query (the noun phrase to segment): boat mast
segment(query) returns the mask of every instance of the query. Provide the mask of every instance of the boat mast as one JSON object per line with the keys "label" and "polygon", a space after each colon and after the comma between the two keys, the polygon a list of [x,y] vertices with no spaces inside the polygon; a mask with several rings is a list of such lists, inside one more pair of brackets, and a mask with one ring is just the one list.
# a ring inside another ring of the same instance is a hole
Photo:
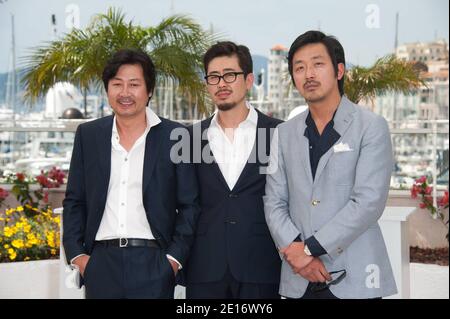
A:
{"label": "boat mast", "polygon": [[15,40],[14,16],[12,13],[11,16],[11,28],[12,32],[11,39],[11,58],[12,64],[10,90],[10,101],[11,107],[13,111],[13,124],[15,127],[16,123],[16,115],[17,111],[16,106],[17,84],[16,63]]}

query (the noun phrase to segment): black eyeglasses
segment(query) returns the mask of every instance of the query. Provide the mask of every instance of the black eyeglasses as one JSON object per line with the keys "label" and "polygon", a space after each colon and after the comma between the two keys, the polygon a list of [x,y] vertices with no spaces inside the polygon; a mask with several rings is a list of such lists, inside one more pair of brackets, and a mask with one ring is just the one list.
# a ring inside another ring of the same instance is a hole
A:
{"label": "black eyeglasses", "polygon": [[204,77],[208,85],[215,85],[219,84],[221,78],[226,83],[232,83],[236,81],[238,75],[244,74],[244,72],[228,72],[222,75],[208,75]]}
{"label": "black eyeglasses", "polygon": [[321,282],[314,283],[311,287],[311,291],[314,292],[318,292],[326,289],[330,286],[332,285],[336,285],[342,281],[345,278],[346,274],[346,270],[344,269],[342,270],[330,272],[329,273],[332,278],[332,280],[331,281]]}

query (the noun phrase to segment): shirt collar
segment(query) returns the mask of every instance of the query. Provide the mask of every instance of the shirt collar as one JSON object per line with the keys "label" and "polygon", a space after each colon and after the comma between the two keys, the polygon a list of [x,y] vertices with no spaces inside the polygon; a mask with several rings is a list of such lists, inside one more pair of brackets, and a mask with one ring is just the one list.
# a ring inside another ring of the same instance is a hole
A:
{"label": "shirt collar", "polygon": [[[149,108],[151,107],[146,107],[145,112],[146,110],[146,120],[147,124],[145,132],[146,133],[153,127],[157,125],[161,122],[160,118]],[[113,134],[118,134],[116,119],[116,116],[114,116],[113,126],[112,130]]]}
{"label": "shirt collar", "polygon": [[[247,117],[244,121],[239,124],[239,127],[243,125],[250,124],[256,127],[258,119],[258,115],[254,107],[247,101],[246,102],[246,106],[249,110]],[[213,117],[211,121],[211,126],[216,127],[220,127],[220,126],[218,122],[218,111],[216,110]]]}
{"label": "shirt collar", "polygon": [[[311,134],[319,134],[315,123],[313,119],[312,118],[311,113],[309,110],[307,118],[305,120],[306,127],[303,135],[309,139],[311,136]],[[335,111],[332,118],[329,123],[328,122],[324,129],[323,134],[329,135],[330,134],[334,136],[339,136],[340,138],[340,134],[334,129],[334,119],[338,109],[335,110]]]}

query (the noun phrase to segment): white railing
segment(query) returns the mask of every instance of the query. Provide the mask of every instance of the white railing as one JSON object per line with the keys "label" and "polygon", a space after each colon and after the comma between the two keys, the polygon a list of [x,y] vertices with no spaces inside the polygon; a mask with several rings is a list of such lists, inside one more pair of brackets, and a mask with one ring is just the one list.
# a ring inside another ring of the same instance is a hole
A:
{"label": "white railing", "polygon": [[[396,168],[393,173],[391,188],[396,189],[409,189],[415,179],[423,175],[432,176],[434,191],[439,188],[439,184],[448,185],[448,171],[444,180],[439,174],[448,169],[449,163],[448,157],[449,151],[449,120],[418,121],[405,121],[389,122],[396,161]],[[22,160],[26,157],[36,158],[36,155],[27,154],[27,145],[46,134],[55,136],[55,141],[62,139],[73,138],[73,134],[79,124],[86,122],[88,120],[59,120],[30,121],[20,121],[14,126],[11,121],[0,121],[0,172],[5,169],[6,163],[14,163],[18,160]],[[180,120],[181,124],[189,125],[195,121],[189,120]],[[66,156],[57,155],[61,158]]]}

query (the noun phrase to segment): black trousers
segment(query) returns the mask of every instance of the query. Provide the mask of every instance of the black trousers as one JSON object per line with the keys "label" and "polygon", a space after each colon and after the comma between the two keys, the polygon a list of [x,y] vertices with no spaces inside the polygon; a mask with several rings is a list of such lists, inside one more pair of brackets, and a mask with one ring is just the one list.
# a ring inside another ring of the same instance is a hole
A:
{"label": "black trousers", "polygon": [[204,283],[191,283],[186,285],[186,299],[280,299],[279,290],[279,284],[244,283],[237,281],[233,276],[229,270],[227,270],[225,275],[221,281]]}
{"label": "black trousers", "polygon": [[174,299],[175,276],[173,270],[168,260],[164,251],[158,248],[142,247],[130,247],[124,248],[105,246],[96,243],[84,272],[84,279],[86,298],[91,299],[106,298],[123,299],[140,298],[155,298]]}
{"label": "black trousers", "polygon": [[[304,295],[300,298],[298,299],[340,299],[334,295],[330,290],[329,288],[319,291],[316,292],[311,289],[313,285],[310,281]],[[380,298],[372,298],[375,299],[382,299]],[[292,298],[286,298],[289,299],[294,299]]]}

